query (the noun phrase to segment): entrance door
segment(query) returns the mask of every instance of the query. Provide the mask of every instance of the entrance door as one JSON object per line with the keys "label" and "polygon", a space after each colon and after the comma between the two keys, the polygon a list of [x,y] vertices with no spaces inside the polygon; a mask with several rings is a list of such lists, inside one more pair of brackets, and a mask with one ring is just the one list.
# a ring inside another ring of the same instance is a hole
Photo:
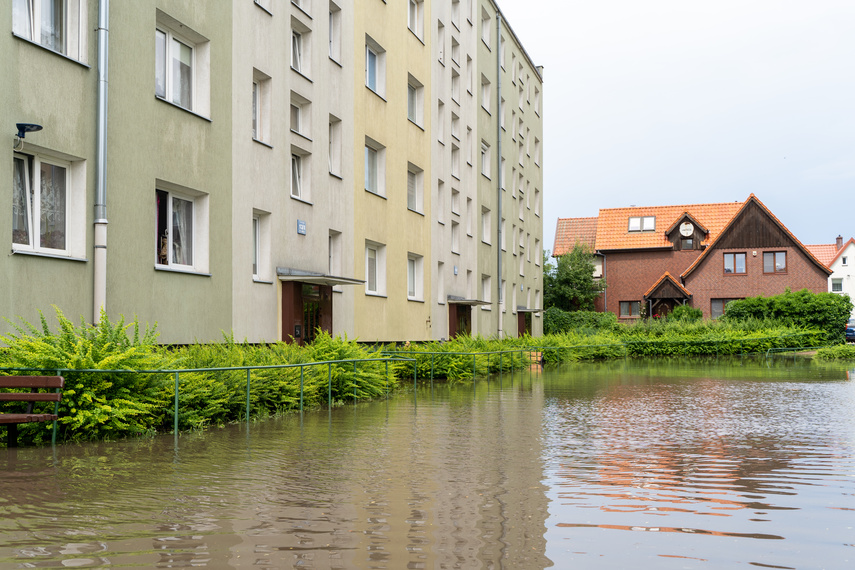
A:
{"label": "entrance door", "polygon": [[297,282],[282,282],[282,340],[286,342],[292,342],[302,345],[313,341],[319,329],[328,332],[332,333],[332,286],[320,285]]}
{"label": "entrance door", "polygon": [[449,339],[459,335],[471,335],[471,315],[472,309],[470,306],[453,303],[449,303]]}

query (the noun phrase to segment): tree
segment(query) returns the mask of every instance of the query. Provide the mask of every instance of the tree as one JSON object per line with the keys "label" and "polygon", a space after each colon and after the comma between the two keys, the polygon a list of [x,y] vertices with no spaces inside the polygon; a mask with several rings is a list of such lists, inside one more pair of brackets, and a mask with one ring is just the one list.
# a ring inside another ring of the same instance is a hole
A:
{"label": "tree", "polygon": [[544,308],[556,307],[566,311],[593,310],[595,299],[602,293],[606,286],[605,282],[601,279],[595,279],[593,275],[595,270],[594,255],[587,246],[577,243],[575,247],[566,254],[557,258],[557,262],[554,266],[550,260],[548,251],[544,251]]}

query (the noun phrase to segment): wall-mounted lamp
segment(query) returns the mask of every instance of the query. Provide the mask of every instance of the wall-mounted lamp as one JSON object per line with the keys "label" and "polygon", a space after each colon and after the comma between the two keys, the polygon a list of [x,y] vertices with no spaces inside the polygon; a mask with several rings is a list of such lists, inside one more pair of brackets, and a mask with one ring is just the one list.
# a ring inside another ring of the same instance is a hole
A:
{"label": "wall-mounted lamp", "polygon": [[13,145],[14,150],[23,150],[23,140],[25,137],[26,133],[35,132],[42,130],[42,126],[37,124],[27,123],[17,123],[16,126],[18,130],[15,138],[14,147]]}

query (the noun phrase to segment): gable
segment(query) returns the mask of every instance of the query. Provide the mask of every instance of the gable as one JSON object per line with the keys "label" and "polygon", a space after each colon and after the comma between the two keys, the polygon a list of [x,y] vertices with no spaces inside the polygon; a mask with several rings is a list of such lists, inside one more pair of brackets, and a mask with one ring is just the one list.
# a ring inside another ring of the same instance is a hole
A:
{"label": "gable", "polygon": [[732,225],[723,232],[714,246],[720,249],[759,248],[771,248],[802,247],[785,228],[755,201],[750,201],[739,215],[733,221]]}

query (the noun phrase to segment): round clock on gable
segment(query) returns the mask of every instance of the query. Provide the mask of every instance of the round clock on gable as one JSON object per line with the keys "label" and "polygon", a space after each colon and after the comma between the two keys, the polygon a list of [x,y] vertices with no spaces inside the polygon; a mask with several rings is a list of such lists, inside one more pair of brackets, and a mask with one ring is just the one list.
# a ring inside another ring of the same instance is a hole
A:
{"label": "round clock on gable", "polygon": [[680,234],[686,237],[691,236],[694,230],[693,224],[689,222],[683,222],[680,226]]}

